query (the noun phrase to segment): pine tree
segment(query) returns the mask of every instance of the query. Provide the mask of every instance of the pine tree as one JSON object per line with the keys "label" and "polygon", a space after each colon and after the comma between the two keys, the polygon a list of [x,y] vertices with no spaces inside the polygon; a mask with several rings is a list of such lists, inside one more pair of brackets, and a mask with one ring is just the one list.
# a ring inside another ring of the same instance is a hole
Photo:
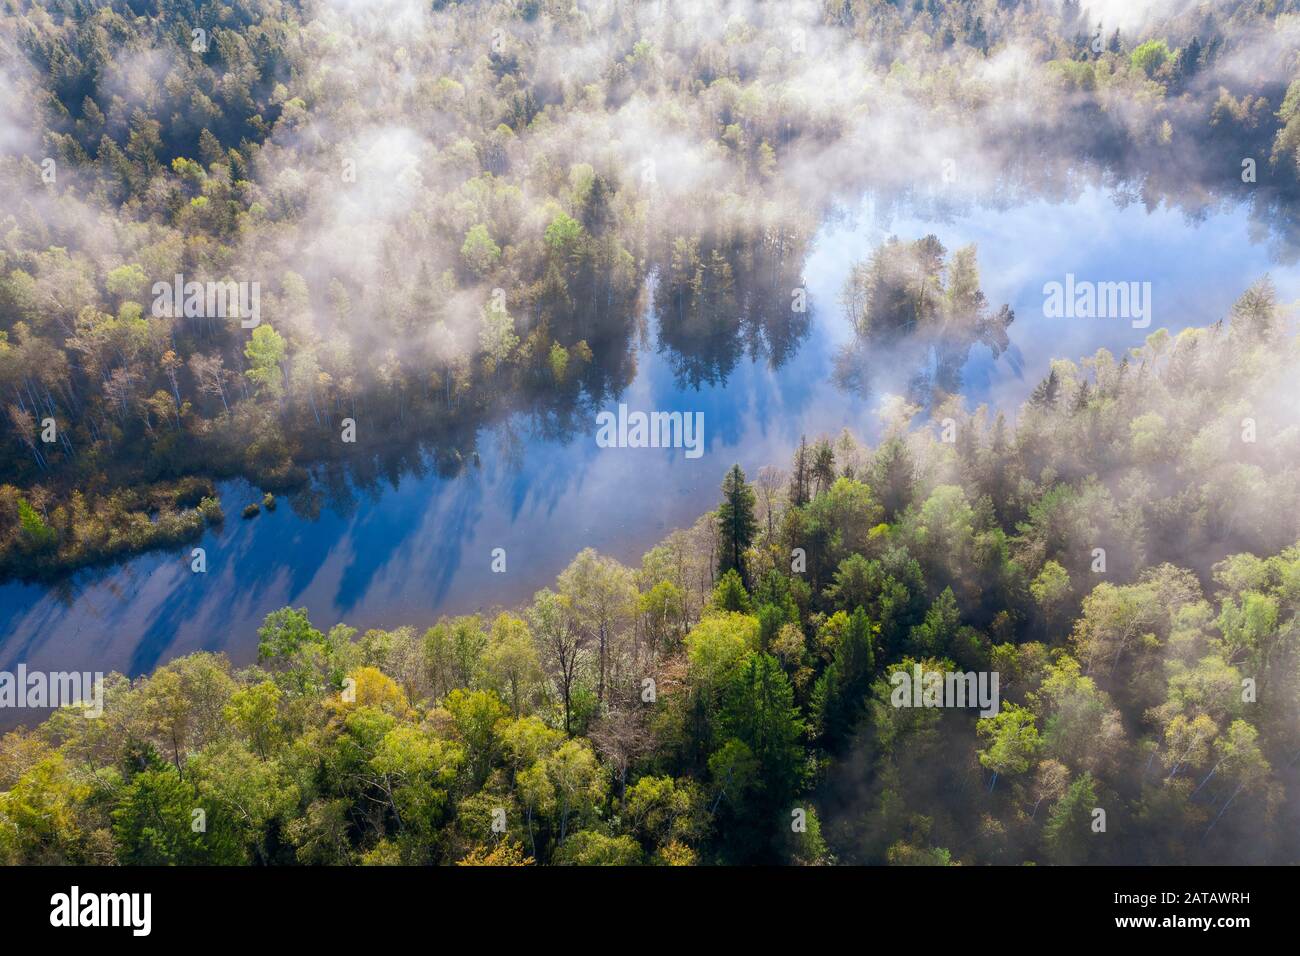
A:
{"label": "pine tree", "polygon": [[1044,830],[1044,838],[1049,858],[1055,863],[1065,865],[1081,865],[1087,862],[1095,839],[1091,831],[1092,810],[1097,804],[1096,792],[1092,776],[1089,772],[1085,772],[1073,782],[1067,791],[1053,806]]}
{"label": "pine tree", "polygon": [[737,463],[728,473],[722,486],[724,500],[718,510],[718,527],[720,543],[718,572],[720,576],[733,569],[737,571],[747,588],[749,581],[745,560],[745,551],[750,547],[758,528],[755,512],[755,495],[753,489],[746,481],[743,471]]}
{"label": "pine tree", "polygon": [[809,456],[805,436],[801,436],[801,440],[794,457],[790,485],[789,496],[791,503],[794,507],[800,507],[807,503],[810,468]]}
{"label": "pine tree", "polygon": [[748,613],[751,606],[748,594],[740,576],[736,569],[732,568],[725,572],[715,587],[712,598],[713,607],[725,611]]}
{"label": "pine tree", "polygon": [[821,438],[814,447],[813,456],[812,473],[816,483],[816,494],[820,495],[829,489],[835,478],[835,458],[833,449],[829,441]]}
{"label": "pine tree", "polygon": [[1035,406],[1049,408],[1055,405],[1059,390],[1059,380],[1056,370],[1052,369],[1047,377],[1042,380],[1034,389],[1030,398],[1030,403]]}
{"label": "pine tree", "polygon": [[912,500],[915,464],[905,441],[896,434],[881,444],[872,463],[872,487],[877,489],[888,520],[892,520],[909,506]]}
{"label": "pine tree", "polygon": [[847,630],[836,648],[832,661],[819,679],[814,690],[813,709],[817,715],[823,738],[828,748],[838,750],[851,736],[862,714],[875,669],[872,627],[864,610],[859,606],[851,616]]}

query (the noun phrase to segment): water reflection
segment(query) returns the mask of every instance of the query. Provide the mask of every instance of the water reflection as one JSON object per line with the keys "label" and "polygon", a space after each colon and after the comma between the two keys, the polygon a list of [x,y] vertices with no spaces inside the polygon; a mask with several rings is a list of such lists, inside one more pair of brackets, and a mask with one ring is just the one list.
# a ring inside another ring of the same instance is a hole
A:
{"label": "water reflection", "polygon": [[[1258,227],[1256,207],[1205,210],[1198,222],[1180,210],[1119,203],[1105,189],[1087,188],[1065,206],[1041,199],[997,209],[932,209],[869,201],[851,214],[832,216],[807,238],[764,244],[732,261],[731,287],[711,284],[723,271],[712,254],[732,255],[702,243],[691,269],[659,265],[622,342],[592,345],[595,386],[576,388],[565,401],[482,408],[468,425],[430,427],[419,444],[380,442],[363,461],[322,463],[308,487],[282,497],[285,506],[246,522],[234,516],[257,492],[239,481],[222,483],[228,519],[198,542],[208,552],[208,574],[189,573],[189,548],[150,554],[52,586],[11,583],[0,587],[0,668],[112,669],[139,674],[176,655],[200,649],[223,650],[239,663],[255,657],[256,628],[266,613],[282,605],[306,606],[321,625],[342,620],[359,628],[430,623],[437,615],[524,602],[587,545],[631,563],[673,528],[688,525],[716,503],[718,482],[733,460],[750,470],[786,461],[802,435],[835,434],[846,427],[871,438],[879,400],[892,393],[934,398],[942,391],[1013,410],[1055,358],[1137,346],[1148,332],[1114,320],[1048,320],[1042,314],[1042,285],[1070,271],[1082,277],[1152,280],[1156,327],[1177,328],[1217,320],[1249,283],[1270,270],[1283,301],[1300,297],[1300,272],[1274,257],[1275,247],[1252,241]],[[975,244],[988,319],[1007,304],[1015,323],[969,326],[957,337],[868,342],[867,348],[839,300],[852,269],[893,234],[908,242],[933,234],[947,251]],[[597,449],[593,413],[618,401],[639,408],[704,412],[705,455],[695,461],[672,449]],[[807,289],[808,313],[790,322],[791,290]],[[507,573],[491,572],[491,550],[507,549]],[[855,357],[855,378],[844,378],[844,354]],[[728,305],[721,318],[707,303]]]}

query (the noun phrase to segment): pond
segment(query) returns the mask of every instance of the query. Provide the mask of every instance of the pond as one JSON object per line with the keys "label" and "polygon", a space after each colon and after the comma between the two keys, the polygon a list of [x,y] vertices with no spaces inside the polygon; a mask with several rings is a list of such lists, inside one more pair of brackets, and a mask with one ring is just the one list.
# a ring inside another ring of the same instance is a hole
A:
{"label": "pond", "polygon": [[[866,394],[849,392],[834,383],[835,355],[854,338],[838,297],[850,267],[891,234],[909,240],[933,232],[949,250],[976,242],[984,292],[994,309],[1006,301],[1015,312],[1008,349],[998,356],[977,344],[962,369],[965,401],[1014,411],[1057,357],[1078,358],[1104,346],[1119,354],[1162,326],[1173,331],[1218,320],[1249,283],[1270,272],[1284,303],[1300,296],[1300,273],[1266,240],[1244,206],[1227,207],[1193,218],[1178,210],[1125,205],[1101,188],[1085,188],[1071,202],[1030,201],[1003,208],[970,207],[941,215],[908,205],[866,202],[825,222],[815,235],[803,272],[810,303],[810,332],[781,368],[743,356],[724,381],[696,388],[680,383],[668,358],[657,350],[653,327],[635,353],[636,376],[618,399],[632,410],[704,413],[704,454],[689,459],[682,448],[598,448],[595,426],[566,442],[531,437],[527,418],[517,417],[480,434],[478,461],[454,478],[411,474],[376,495],[358,494],[352,508],[323,510],[316,521],[298,516],[286,505],[247,521],[238,517],[244,504],[261,497],[241,481],[222,484],[226,523],[205,533],[207,574],[189,571],[190,545],[77,575],[58,586],[11,583],[0,587],[0,668],[147,672],[175,656],[202,649],[226,652],[237,665],[256,659],[256,628],[268,612],[284,605],[305,606],[319,627],[343,621],[358,628],[432,624],[438,615],[521,605],[556,576],[579,550],[589,546],[631,564],[674,528],[687,526],[716,503],[723,472],[738,461],[751,477],[766,463],[785,467],[800,437],[851,430],[872,439],[882,397],[902,391],[914,371],[881,356]],[[1045,318],[1043,286],[1070,273],[1082,279],[1150,282],[1154,316],[1149,328],[1134,328],[1128,319]],[[505,549],[505,573],[491,570],[496,548]]]}

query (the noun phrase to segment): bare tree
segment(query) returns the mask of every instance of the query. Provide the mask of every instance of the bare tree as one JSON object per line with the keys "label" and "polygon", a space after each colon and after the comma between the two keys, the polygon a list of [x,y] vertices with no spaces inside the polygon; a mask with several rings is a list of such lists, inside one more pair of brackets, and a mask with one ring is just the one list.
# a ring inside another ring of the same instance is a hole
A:
{"label": "bare tree", "polygon": [[230,374],[224,367],[222,356],[218,352],[211,355],[195,354],[190,358],[190,368],[195,377],[200,393],[219,396],[225,410],[229,411],[224,384],[229,380]]}
{"label": "bare tree", "polygon": [[765,526],[769,543],[773,539],[775,517],[783,500],[783,490],[787,477],[783,470],[773,466],[764,466],[759,470],[755,484],[758,491],[758,518],[760,525]]}

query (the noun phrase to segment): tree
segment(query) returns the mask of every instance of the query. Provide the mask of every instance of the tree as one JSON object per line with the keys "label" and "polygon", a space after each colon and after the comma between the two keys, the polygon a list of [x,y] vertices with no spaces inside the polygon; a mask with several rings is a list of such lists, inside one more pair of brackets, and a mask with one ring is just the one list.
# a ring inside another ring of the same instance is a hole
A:
{"label": "tree", "polygon": [[1104,582],[1098,585],[1083,601],[1081,618],[1076,622],[1071,639],[1077,648],[1086,673],[1112,676],[1124,653],[1138,647],[1140,639],[1155,627],[1161,615],[1154,589],[1141,585],[1116,586]]}
{"label": "tree", "polygon": [[818,440],[813,447],[811,473],[816,486],[814,497],[818,496],[831,486],[835,479],[835,460],[833,447],[829,441],[824,438]]}
{"label": "tree", "polygon": [[648,650],[652,658],[668,646],[671,640],[680,638],[686,617],[686,595],[683,589],[670,580],[661,580],[648,590],[642,593],[640,599],[640,610],[644,620],[648,643]]}
{"label": "tree", "polygon": [[100,862],[92,852],[94,845],[107,842],[86,809],[94,791],[91,783],[83,779],[62,753],[49,753],[39,758],[0,795],[0,860],[7,864],[63,865]]}
{"label": "tree", "polygon": [[608,836],[595,831],[581,831],[570,836],[556,851],[555,862],[562,865],[595,866],[622,866],[637,865],[642,862],[642,851],[633,838],[626,835]]}
{"label": "tree", "polygon": [[910,634],[910,642],[915,652],[922,656],[940,657],[948,652],[957,633],[960,623],[960,612],[951,588],[945,588],[930,606],[922,623],[912,628]]}
{"label": "tree", "polygon": [[588,547],[578,554],[558,578],[559,591],[567,600],[578,626],[597,647],[597,704],[603,704],[606,698],[607,682],[612,672],[617,670],[622,639],[634,617],[639,597],[631,571],[612,558],[604,557]]}
{"label": "tree", "polygon": [[458,737],[465,749],[465,761],[469,771],[472,786],[476,789],[483,785],[498,755],[499,746],[498,724],[510,714],[495,693],[487,690],[471,691],[456,688],[447,697],[443,704],[450,714]]}
{"label": "tree", "polygon": [[1258,731],[1246,721],[1239,719],[1233,722],[1226,732],[1215,743],[1215,750],[1220,759],[1199,786],[1203,786],[1221,771],[1232,790],[1205,832],[1206,837],[1221,820],[1237,797],[1244,791],[1259,790],[1266,788],[1271,768],[1257,744]]}
{"label": "tree", "polygon": [[782,495],[782,487],[785,482],[783,472],[771,466],[765,466],[759,470],[756,482],[757,494],[760,507],[760,516],[765,527],[768,540],[772,539],[775,533],[775,521]]}
{"label": "tree", "polygon": [[1071,587],[1069,575],[1065,568],[1056,562],[1049,560],[1031,584],[1030,591],[1043,614],[1045,628],[1050,638],[1058,614],[1070,597]]}
{"label": "tree", "polygon": [[677,780],[670,776],[644,776],[628,789],[622,801],[621,816],[631,831],[639,837],[647,848],[661,847],[674,841],[687,844],[693,843],[701,836],[704,829],[702,795],[695,784],[688,780]]}
{"label": "tree", "polygon": [[220,398],[224,410],[229,411],[229,404],[226,397],[225,386],[230,374],[224,367],[224,362],[221,354],[204,355],[196,352],[190,359],[190,368],[200,392],[206,395],[214,395]]}
{"label": "tree", "polygon": [[289,659],[307,643],[322,643],[325,636],[311,625],[306,608],[291,609],[286,607],[268,614],[258,632],[258,661],[272,663]]}
{"label": "tree", "polygon": [[430,683],[436,700],[443,699],[452,689],[473,687],[478,683],[483,669],[483,656],[489,640],[483,631],[481,619],[476,614],[440,621],[424,635],[424,657]]}
{"label": "tree", "polygon": [[547,227],[544,234],[544,242],[551,252],[562,259],[576,255],[578,247],[583,236],[583,228],[581,224],[564,213],[559,213]]}
{"label": "tree", "polygon": [[493,622],[488,645],[483,656],[484,667],[490,682],[510,705],[515,717],[520,716],[542,677],[538,655],[526,622],[522,618],[502,612]]}
{"label": "tree", "polygon": [[207,817],[208,830],[228,839],[238,846],[243,862],[254,859],[260,866],[270,863],[280,823],[291,818],[298,808],[300,797],[299,784],[278,760],[266,760],[254,754],[241,741],[222,741],[207,747],[193,758],[187,768]]}
{"label": "tree", "polygon": [[491,305],[481,310],[481,324],[479,338],[480,347],[484,353],[486,368],[491,373],[510,358],[519,345],[519,338],[514,329],[514,320],[504,308]]}
{"label": "tree", "polygon": [[[1272,338],[1277,322],[1278,310],[1276,288],[1267,276],[1252,284],[1233,305],[1231,311],[1231,335],[1253,342],[1267,341]],[[1288,101],[1293,100],[1289,91]]]}
{"label": "tree", "polygon": [[586,654],[587,636],[573,615],[569,598],[544,589],[536,594],[528,616],[532,631],[541,646],[543,663],[558,687],[563,705],[564,733],[572,735],[572,706],[575,683]]}
{"label": "tree", "polygon": [[1055,406],[1060,388],[1060,383],[1057,370],[1054,366],[1047,376],[1036,385],[1029,400],[1030,404],[1036,407],[1049,409]]}
{"label": "tree", "polygon": [[722,485],[723,501],[718,510],[719,555],[718,574],[723,575],[732,568],[737,571],[743,583],[748,587],[749,581],[745,553],[750,546],[758,529],[755,513],[755,494],[746,481],[743,471],[737,463],[728,473]]}
{"label": "tree", "polygon": [[902,437],[895,435],[886,439],[878,448],[872,461],[870,484],[880,497],[886,519],[893,520],[911,504],[915,477],[915,463],[910,451]]}
{"label": "tree", "polygon": [[278,710],[282,697],[280,689],[272,681],[268,680],[234,692],[224,710],[224,717],[249,739],[254,751],[264,761],[279,739]]}
{"label": "tree", "polygon": [[202,807],[202,801],[192,784],[183,780],[174,768],[162,767],[148,769],[135,775],[117,802],[112,814],[114,839],[122,862],[135,865],[190,865],[209,864],[232,865],[244,862],[237,843],[217,813],[212,814],[203,831],[193,828],[193,809]]}
{"label": "tree", "polygon": [[1039,688],[1032,696],[1031,701],[1043,715],[1044,744],[1051,755],[1069,766],[1100,772],[1116,761],[1124,744],[1124,731],[1119,712],[1112,707],[1109,698],[1098,689],[1094,681],[1081,673],[1078,662],[1063,654],[1054,665],[1049,666]]}
{"label": "tree", "polygon": [[746,746],[759,766],[759,816],[764,816],[786,805],[802,783],[804,754],[801,742],[805,726],[793,701],[793,691],[788,678],[775,658],[767,654],[756,654],[750,656],[732,677],[724,693],[721,727],[724,736],[738,740]]}
{"label": "tree", "polygon": [[718,610],[732,612],[748,612],[750,608],[750,598],[746,591],[740,575],[734,567],[722,574],[721,578],[714,590],[711,601],[712,606]]}
{"label": "tree", "polygon": [[540,761],[554,795],[557,831],[561,844],[565,839],[571,825],[576,821],[580,824],[593,816],[597,807],[605,798],[607,789],[606,778],[589,744],[584,741],[573,739],[564,743],[549,756]]}
{"label": "tree", "polygon": [[57,546],[57,532],[46,523],[40,514],[20,497],[17,503],[23,544],[26,550],[35,554],[51,551]]}
{"label": "tree", "polygon": [[451,742],[441,739],[421,728],[403,725],[394,727],[384,735],[369,763],[379,790],[384,795],[399,830],[399,844],[405,862],[430,862],[430,851],[434,845],[438,829],[449,806],[449,791],[465,758],[462,748]]}
{"label": "tree", "polygon": [[840,563],[833,577],[833,583],[826,588],[825,593],[837,609],[846,610],[867,605],[875,594],[875,569],[870,562],[860,554],[852,554]]}
{"label": "tree", "polygon": [[1028,770],[1041,746],[1034,714],[1026,708],[1008,703],[1003,706],[995,716],[981,719],[977,726],[977,734],[982,738],[989,738],[989,744],[978,753],[980,764],[994,774],[989,790],[995,789],[999,776],[1022,774]]}
{"label": "tree", "polygon": [[1141,71],[1146,77],[1151,78],[1170,57],[1170,51],[1165,40],[1161,39],[1154,39],[1145,42],[1136,47],[1130,55],[1130,62],[1134,68]]}
{"label": "tree", "polygon": [[805,436],[801,436],[800,443],[795,453],[792,466],[788,495],[791,505],[795,507],[802,507],[809,499],[808,488],[810,478],[811,464]]}
{"label": "tree", "polygon": [[1049,859],[1058,865],[1080,865],[1086,863],[1094,854],[1093,848],[1096,835],[1092,832],[1093,812],[1097,805],[1096,791],[1092,774],[1085,772],[1074,780],[1063,795],[1053,805],[1043,832]]}
{"label": "tree", "polygon": [[501,256],[501,249],[492,238],[486,226],[480,223],[471,227],[467,232],[459,253],[464,262],[476,276],[482,277],[492,270]]}
{"label": "tree", "polygon": [[708,615],[685,637],[689,674],[693,682],[702,687],[720,688],[726,683],[739,665],[757,647],[758,621],[751,616],[739,613],[726,612]]}
{"label": "tree", "polygon": [[830,750],[840,750],[852,734],[866,706],[866,701],[875,672],[872,626],[864,610],[858,606],[849,619],[847,628],[835,647],[833,659],[814,686],[813,709],[824,741]]}
{"label": "tree", "polygon": [[263,323],[254,328],[251,336],[245,347],[244,354],[251,364],[245,374],[261,392],[277,398],[283,393],[283,372],[281,366],[286,354],[286,345],[284,339],[268,324]]}
{"label": "tree", "polygon": [[227,659],[209,653],[199,653],[174,660],[156,671],[140,689],[136,706],[142,729],[171,756],[175,770],[184,777],[186,757],[192,748],[199,749],[226,731],[224,711],[233,688]]}
{"label": "tree", "polygon": [[490,848],[484,847],[477,847],[469,854],[457,862],[456,866],[489,866],[494,867],[507,866],[511,867],[532,865],[536,862],[533,857],[525,855],[521,844],[503,840]]}

